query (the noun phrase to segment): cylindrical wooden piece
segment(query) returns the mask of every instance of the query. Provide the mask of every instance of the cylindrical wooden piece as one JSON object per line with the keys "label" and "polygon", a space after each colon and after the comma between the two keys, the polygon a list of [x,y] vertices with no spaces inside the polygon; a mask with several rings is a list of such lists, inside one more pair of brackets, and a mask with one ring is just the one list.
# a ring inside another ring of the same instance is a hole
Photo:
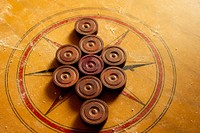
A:
{"label": "cylindrical wooden piece", "polygon": [[87,99],[91,99],[96,97],[99,96],[102,91],[102,85],[101,81],[97,78],[93,76],[86,76],[84,77],[83,77],[80,79],[79,80],[76,84],[75,88],[78,95],[82,98]]}
{"label": "cylindrical wooden piece", "polygon": [[75,24],[75,29],[78,34],[83,35],[96,35],[98,31],[98,25],[97,21],[91,18],[82,18],[78,20],[77,20]]}
{"label": "cylindrical wooden piece", "polygon": [[76,63],[80,59],[81,55],[81,51],[78,46],[70,44],[68,45],[64,45],[59,48],[56,53],[56,58],[59,63],[69,65]]}
{"label": "cylindrical wooden piece", "polygon": [[81,72],[86,75],[94,75],[98,74],[102,71],[104,67],[104,63],[102,59],[99,56],[95,55],[88,55],[84,56],[79,60],[78,67]]}
{"label": "cylindrical wooden piece", "polygon": [[103,49],[101,56],[103,60],[105,63],[106,64],[109,66],[118,66],[123,67],[125,63],[126,59],[126,54],[124,50],[121,47],[113,45],[112,46],[108,46]]}
{"label": "cylindrical wooden piece", "polygon": [[64,65],[59,67],[54,71],[53,76],[53,80],[56,85],[62,88],[65,88],[73,86],[78,80],[79,78],[79,74],[77,69],[71,66],[67,65]]}
{"label": "cylindrical wooden piece", "polygon": [[109,67],[105,69],[104,69],[101,74],[100,77],[101,80],[103,85],[107,88],[110,89],[114,90],[119,89],[123,89],[124,85],[125,86],[127,78],[125,72],[123,71],[124,70],[118,67]]}
{"label": "cylindrical wooden piece", "polygon": [[104,44],[101,38],[97,36],[93,35],[88,35],[90,36],[86,36],[82,38],[79,42],[79,46],[83,53],[88,54],[97,54],[101,52],[103,48]]}
{"label": "cylindrical wooden piece", "polygon": [[80,111],[80,115],[83,121],[87,123],[87,124],[94,125],[98,125],[103,123],[107,120],[108,114],[108,108],[107,104],[103,101],[99,99],[92,99],[85,101],[82,105]]}

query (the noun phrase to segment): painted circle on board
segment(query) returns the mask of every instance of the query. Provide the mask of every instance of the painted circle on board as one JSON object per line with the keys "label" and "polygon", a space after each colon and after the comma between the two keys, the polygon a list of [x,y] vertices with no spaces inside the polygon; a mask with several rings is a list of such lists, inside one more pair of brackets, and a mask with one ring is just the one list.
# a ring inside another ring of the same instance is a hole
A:
{"label": "painted circle on board", "polygon": [[[64,132],[78,132],[87,131],[87,129],[80,129],[76,127],[72,127],[59,122],[58,120],[54,120],[46,116],[37,106],[33,101],[35,101],[31,97],[28,86],[26,83],[26,63],[34,51],[33,49],[39,44],[43,37],[45,37],[50,33],[57,29],[61,28],[62,26],[67,25],[71,23],[75,23],[79,18],[84,16],[93,18],[98,21],[107,21],[116,25],[123,27],[128,30],[131,34],[136,36],[142,40],[145,45],[142,47],[146,47],[149,51],[154,62],[154,72],[152,72],[152,76],[154,73],[156,78],[154,81],[154,88],[153,88],[149,98],[135,114],[127,117],[125,121],[123,121],[115,125],[108,126],[100,131],[104,133],[116,131],[122,131],[125,129],[133,127],[140,124],[151,112],[153,110],[155,110],[155,106],[157,105],[162,94],[164,90],[164,86],[166,78],[165,69],[165,60],[162,58],[167,55],[171,64],[168,65],[172,67],[172,72],[174,77],[173,79],[172,86],[170,89],[171,93],[167,100],[167,105],[171,105],[170,104],[172,100],[175,87],[175,68],[172,57],[168,49],[161,39],[161,44],[163,44],[166,49],[166,53],[160,51],[156,44],[152,40],[152,39],[144,33],[133,26],[133,25],[123,21],[124,20],[102,14],[94,15],[89,15],[87,14],[83,16],[78,16],[78,15],[60,20],[43,29],[36,35],[32,38],[30,40],[26,45],[24,50],[21,54],[21,58],[18,61],[18,65],[16,68],[16,76],[17,84],[18,94],[21,98],[21,100],[32,117],[33,116],[41,123],[52,130]],[[6,73],[6,88],[8,99],[10,103],[13,110],[22,123],[26,126],[31,130],[35,131],[27,121],[25,117],[21,117],[16,105],[15,104],[13,98],[10,93],[11,89],[8,84],[9,80],[9,75],[12,65],[13,64],[8,64]],[[147,131],[153,127],[162,117],[166,112],[169,106],[164,106],[161,112],[158,116],[147,128],[143,129],[143,131]],[[127,97],[127,99],[131,97],[128,92],[124,91],[123,90],[122,95]],[[10,57],[10,60],[14,60],[14,56],[18,51],[13,51]],[[17,46],[21,45],[22,41],[29,35],[28,31],[22,39]],[[127,70],[129,66],[127,65],[123,68]],[[81,10],[89,10],[87,9],[78,9]],[[38,27],[36,25],[33,29]],[[52,18],[48,18],[46,21]],[[130,78],[126,80],[131,80]],[[67,13],[63,12],[62,14]],[[135,72],[131,71],[133,73]],[[137,101],[140,102],[140,100]]]}

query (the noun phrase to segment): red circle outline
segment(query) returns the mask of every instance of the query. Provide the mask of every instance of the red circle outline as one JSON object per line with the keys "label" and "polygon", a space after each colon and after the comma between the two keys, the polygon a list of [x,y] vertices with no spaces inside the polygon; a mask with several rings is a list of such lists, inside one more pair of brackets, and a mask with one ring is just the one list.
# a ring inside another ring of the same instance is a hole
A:
{"label": "red circle outline", "polygon": [[[31,50],[37,43],[42,37],[50,31],[56,28],[69,22],[75,21],[76,20],[80,18],[78,17],[73,17],[75,18],[66,19],[59,22],[49,27],[36,36],[29,44],[22,56],[22,57],[19,63],[18,80],[19,81],[20,93],[24,95],[23,96],[22,98],[25,104],[33,114],[37,116],[43,122],[51,127],[60,131],[71,133],[78,132],[76,131],[72,131],[72,130],[61,127],[53,123],[41,115],[33,106],[29,100],[25,90],[23,78],[24,70],[24,64],[27,58],[29,53]],[[157,64],[158,72],[158,80],[155,92],[151,100],[144,110],[134,118],[123,124],[115,128],[114,127],[114,131],[119,131],[132,125],[145,116],[146,113],[148,113],[156,102],[159,96],[163,82],[163,73],[162,62],[158,52],[150,40],[147,36],[130,25],[125,23],[121,21],[116,19],[103,16],[88,16],[95,19],[104,19],[116,22],[127,27],[133,31],[146,41],[146,42],[151,49],[154,54]],[[101,133],[109,133],[113,132],[112,128],[107,130],[101,131]]]}

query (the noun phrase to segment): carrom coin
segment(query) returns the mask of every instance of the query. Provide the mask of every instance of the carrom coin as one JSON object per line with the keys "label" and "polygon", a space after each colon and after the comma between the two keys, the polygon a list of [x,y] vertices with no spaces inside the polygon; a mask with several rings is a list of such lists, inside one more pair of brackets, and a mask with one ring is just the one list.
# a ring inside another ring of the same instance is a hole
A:
{"label": "carrom coin", "polygon": [[59,48],[56,53],[56,58],[59,63],[68,65],[76,63],[80,58],[81,56],[81,52],[78,46],[70,44],[68,45],[64,45]]}
{"label": "carrom coin", "polygon": [[99,99],[91,99],[89,100],[88,100],[82,104],[80,111],[80,115],[83,121],[87,123],[88,124],[93,125],[97,125],[101,124],[107,120],[108,114],[108,108],[107,104],[103,101]]}
{"label": "carrom coin", "polygon": [[104,45],[103,41],[100,37],[93,35],[88,35],[90,36],[86,36],[81,39],[79,43],[79,46],[82,51],[87,54],[96,54],[100,52],[101,52],[101,49],[102,51]]}
{"label": "carrom coin", "polygon": [[79,74],[76,68],[73,67],[68,65],[64,65],[59,67],[54,71],[53,76],[53,80],[56,85],[62,88],[66,88],[72,86],[77,82],[79,78]]}
{"label": "carrom coin", "polygon": [[111,89],[119,89],[123,87],[124,86],[125,86],[127,78],[126,79],[126,75],[123,70],[124,69],[122,69],[118,67],[109,67],[105,69],[102,72],[100,77],[103,85],[108,88]]}
{"label": "carrom coin", "polygon": [[107,65],[112,66],[124,66],[126,59],[126,54],[124,50],[121,47],[113,45],[111,46],[107,46],[107,47],[103,49],[101,56],[103,60]]}
{"label": "carrom coin", "polygon": [[94,98],[98,96],[99,96],[102,91],[102,85],[101,81],[97,78],[93,76],[86,76],[84,77],[83,77],[80,79],[79,80],[76,84],[75,88],[77,93],[81,98],[88,99]]}
{"label": "carrom coin", "polygon": [[98,31],[98,25],[97,21],[91,18],[83,18],[79,19],[78,21],[76,21],[75,25],[75,29],[78,34],[85,35],[96,35]]}
{"label": "carrom coin", "polygon": [[83,56],[80,60],[78,64],[78,67],[80,71],[84,74],[89,75],[94,75],[98,74],[102,71],[104,67],[104,63],[102,59],[99,56],[95,55],[85,55],[87,56]]}

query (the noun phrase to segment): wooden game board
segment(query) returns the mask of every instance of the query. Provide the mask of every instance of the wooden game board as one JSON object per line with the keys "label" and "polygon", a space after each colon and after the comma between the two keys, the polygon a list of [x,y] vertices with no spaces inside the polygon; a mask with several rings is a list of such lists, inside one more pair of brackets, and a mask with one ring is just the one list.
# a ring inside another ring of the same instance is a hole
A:
{"label": "wooden game board", "polygon": [[[200,61],[200,4],[199,0],[184,0],[180,1],[166,0],[145,0],[141,1],[137,0],[92,0],[87,0],[83,1],[79,0],[59,0],[55,1],[43,0],[38,1],[34,0],[1,0],[0,5],[0,95],[0,132],[63,132],[75,133],[76,132],[100,132],[104,133],[121,132],[135,133],[140,132],[159,132],[157,133],[182,132],[195,133],[199,131],[200,117],[200,95],[200,71],[199,73]],[[73,90],[67,91],[63,91],[56,88],[52,81],[52,72],[58,65],[55,59],[55,52],[59,46],[70,43],[77,44],[79,40],[74,31],[74,24],[80,17],[90,17],[96,20],[99,25],[98,35],[103,39],[105,46],[117,44],[125,50],[127,55],[127,60],[123,69],[127,75],[127,83],[124,89],[119,95],[114,93],[103,93],[101,97],[108,105],[109,109],[109,114],[108,119],[105,124],[101,129],[84,125],[80,118],[79,113],[80,106],[83,102],[76,94]]]}

